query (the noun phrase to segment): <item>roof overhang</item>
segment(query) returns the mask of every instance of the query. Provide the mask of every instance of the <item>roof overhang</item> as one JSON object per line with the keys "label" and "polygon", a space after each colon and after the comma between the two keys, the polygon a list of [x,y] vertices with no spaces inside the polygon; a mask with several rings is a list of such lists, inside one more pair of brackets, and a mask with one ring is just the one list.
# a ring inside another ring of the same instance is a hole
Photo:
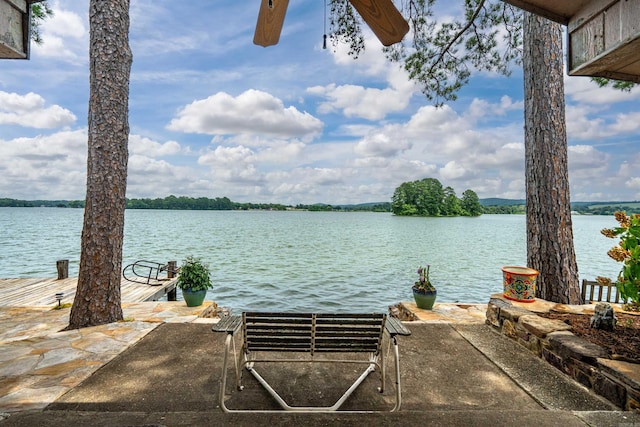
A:
{"label": "roof overhang", "polygon": [[30,34],[30,4],[35,1],[20,0],[0,0],[0,58],[7,59],[29,59]]}
{"label": "roof overhang", "polygon": [[530,12],[567,26],[567,63],[569,75],[598,76],[640,83],[640,1],[616,0],[503,0],[506,2]]}

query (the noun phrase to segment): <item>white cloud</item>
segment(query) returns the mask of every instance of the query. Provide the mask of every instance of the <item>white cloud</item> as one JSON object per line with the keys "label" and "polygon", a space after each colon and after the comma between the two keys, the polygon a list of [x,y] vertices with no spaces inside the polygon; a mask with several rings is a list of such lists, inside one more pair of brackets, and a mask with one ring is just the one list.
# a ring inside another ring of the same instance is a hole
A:
{"label": "white cloud", "polygon": [[294,141],[292,142],[275,142],[270,146],[258,152],[257,157],[259,161],[268,164],[287,164],[298,160],[301,156],[307,145],[299,141]]}
{"label": "white cloud", "polygon": [[242,146],[228,147],[218,146],[214,151],[210,151],[199,157],[198,162],[199,164],[226,165],[236,166],[249,163],[253,161],[255,157],[254,153],[251,149]]}
{"label": "white cloud", "polygon": [[31,138],[18,138],[10,140],[0,140],[0,150],[3,154],[0,158],[0,169],[3,178],[0,182],[0,194],[6,194],[14,198],[35,199],[47,199],[51,200],[69,198],[77,199],[83,197],[86,180],[86,171],[87,141],[86,130],[60,132],[50,135]]}
{"label": "white cloud", "polygon": [[385,118],[389,113],[400,112],[406,109],[412,97],[418,90],[416,84],[408,79],[407,72],[397,64],[387,62],[378,40],[368,31],[368,37],[366,42],[368,47],[357,60],[348,55],[346,46],[340,45],[333,54],[335,62],[343,67],[354,68],[358,73],[382,79],[387,87],[380,88],[349,84],[339,85],[334,83],[323,86],[314,86],[307,89],[308,93],[328,99],[318,105],[318,112],[324,114],[340,111],[347,117],[355,117],[370,120],[379,120]]}
{"label": "white cloud", "polygon": [[469,128],[468,124],[460,118],[457,114],[450,106],[446,105],[439,108],[430,105],[421,107],[418,111],[412,115],[407,125],[408,132],[415,136],[436,133],[445,133],[450,129],[454,128],[458,131]]}
{"label": "white cloud", "polygon": [[321,121],[306,112],[302,113],[292,106],[285,107],[282,101],[265,92],[254,90],[248,90],[234,98],[225,92],[220,92],[205,99],[195,101],[181,109],[178,113],[177,117],[171,120],[168,129],[178,131],[211,134],[247,134],[268,135],[280,137],[293,137],[312,138],[322,130],[323,125]]}
{"label": "white cloud", "polygon": [[31,92],[25,95],[21,95],[14,93],[9,93],[0,91],[0,125],[5,124],[14,124],[26,127],[42,129],[60,128],[71,124],[76,121],[76,116],[68,110],[57,105],[45,107],[45,100],[41,96]]}
{"label": "white cloud", "polygon": [[309,89],[310,93],[322,96],[330,100],[326,102],[320,103],[318,108],[318,112],[324,114],[330,113],[336,111],[342,111],[346,117],[358,117],[370,120],[379,120],[385,117],[388,113],[392,112],[401,111],[406,108],[409,102],[409,97],[404,93],[389,88],[385,89],[367,88],[361,86],[351,85],[336,86],[335,83],[324,87],[313,87]]}
{"label": "white cloud", "polygon": [[[344,43],[338,44],[331,52],[335,64],[347,67],[355,67],[359,73],[369,76],[378,76],[387,74],[390,66],[385,57],[382,46],[379,41],[365,24],[363,27],[363,33],[365,40],[366,49],[358,55],[357,59],[350,55],[348,45]],[[390,65],[392,66],[397,67],[397,65]]]}
{"label": "white cloud", "polygon": [[130,135],[129,138],[129,146],[128,144],[130,154],[140,154],[150,158],[169,156],[177,154],[181,152],[181,147],[179,143],[175,141],[168,141],[164,143],[161,143],[139,135]]}
{"label": "white cloud", "polygon": [[474,98],[466,113],[470,116],[476,119],[487,116],[497,115],[501,116],[512,110],[523,110],[524,105],[524,101],[515,102],[508,96],[501,96],[500,102],[496,104],[493,104],[484,99]]}
{"label": "white cloud", "polygon": [[73,5],[75,7],[81,7],[76,11],[72,11],[62,6],[60,2],[56,2],[50,6],[54,13],[53,16],[46,18],[41,25],[41,36],[43,40],[43,45],[32,44],[33,51],[39,55],[50,59],[56,59],[76,63],[86,62],[88,51],[88,29],[87,4],[78,3]]}
{"label": "white cloud", "polygon": [[599,88],[596,83],[592,81],[590,77],[579,77],[565,76],[565,95],[574,102],[582,103],[592,105],[599,105],[605,108],[609,108],[611,104],[640,100],[640,87],[637,86],[629,92],[625,92],[609,87]]}
{"label": "white cloud", "polygon": [[598,150],[594,147],[589,145],[573,145],[568,147],[569,167],[575,170],[582,169],[587,169],[592,170],[596,164],[605,165],[611,156]]}
{"label": "white cloud", "polygon": [[630,135],[630,136],[637,137],[640,127],[640,112],[621,113],[613,114],[610,112],[606,112],[594,106],[582,105],[576,106],[567,106],[566,111],[567,133],[569,140],[574,139],[596,141],[607,138]]}
{"label": "white cloud", "polygon": [[455,180],[463,177],[467,174],[467,170],[460,164],[454,160],[447,163],[444,167],[439,170],[440,176],[446,180]]}
{"label": "white cloud", "polygon": [[639,191],[640,191],[640,177],[632,177],[634,178],[630,178],[625,184],[627,188],[633,189]]}
{"label": "white cloud", "polygon": [[391,134],[387,133],[377,132],[366,136],[356,144],[354,151],[358,154],[367,157],[375,157],[379,156],[384,157],[389,157],[394,156],[400,152],[408,149],[411,145],[407,141],[400,138],[394,138]]}
{"label": "white cloud", "polygon": [[208,189],[210,182],[202,180],[200,174],[203,172],[192,166],[180,166],[172,163],[168,160],[160,160],[140,154],[129,155],[127,181],[127,198],[146,198],[165,197],[171,194],[177,195],[196,196],[208,195]]}

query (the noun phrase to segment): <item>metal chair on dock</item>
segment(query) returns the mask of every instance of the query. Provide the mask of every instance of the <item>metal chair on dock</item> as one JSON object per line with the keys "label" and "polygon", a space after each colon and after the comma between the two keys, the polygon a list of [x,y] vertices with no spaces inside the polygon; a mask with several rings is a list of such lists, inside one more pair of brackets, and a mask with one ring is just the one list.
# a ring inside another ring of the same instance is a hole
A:
{"label": "metal chair on dock", "polygon": [[[178,271],[171,270],[169,264],[164,264],[151,261],[141,260],[137,261],[124,267],[122,274],[125,279],[131,282],[141,283],[153,286],[158,286],[162,284],[161,281],[170,280],[169,275],[163,276],[159,276],[164,272],[168,272],[177,273]],[[155,283],[151,283],[153,279]]]}

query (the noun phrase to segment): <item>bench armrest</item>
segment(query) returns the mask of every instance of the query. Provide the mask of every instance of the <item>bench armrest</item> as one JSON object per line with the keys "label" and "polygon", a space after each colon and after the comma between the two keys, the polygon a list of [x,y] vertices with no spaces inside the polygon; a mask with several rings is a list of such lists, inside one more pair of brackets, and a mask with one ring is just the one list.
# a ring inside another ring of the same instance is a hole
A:
{"label": "bench armrest", "polygon": [[385,327],[390,336],[393,337],[397,335],[406,336],[412,335],[409,329],[405,327],[403,323],[398,319],[394,317],[388,316],[385,323]]}
{"label": "bench armrest", "polygon": [[224,317],[217,323],[212,327],[212,331],[217,332],[225,332],[232,335],[239,330],[242,324],[242,317],[237,315],[230,315]]}

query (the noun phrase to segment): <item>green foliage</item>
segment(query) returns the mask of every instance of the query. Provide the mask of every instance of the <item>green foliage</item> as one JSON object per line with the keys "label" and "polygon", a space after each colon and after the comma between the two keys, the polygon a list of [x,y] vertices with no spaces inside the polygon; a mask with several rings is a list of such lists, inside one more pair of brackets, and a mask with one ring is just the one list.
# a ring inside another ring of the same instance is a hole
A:
{"label": "green foliage", "polygon": [[[619,211],[615,213],[615,217],[620,226],[612,229],[604,229],[600,232],[607,237],[612,238],[619,238],[619,244],[608,251],[609,257],[624,264],[617,279],[616,286],[621,296],[626,304],[630,299],[635,307],[640,307],[640,214],[633,214],[628,217],[624,211]],[[601,277],[596,278],[601,283],[610,283],[610,279]]]}
{"label": "green foliage", "polygon": [[417,272],[419,276],[419,280],[414,283],[413,288],[423,293],[436,291],[436,289],[430,280],[429,276],[430,268],[429,263],[426,268],[421,266],[418,268]]}
{"label": "green foliage", "polygon": [[55,200],[34,200],[30,201],[14,199],[4,198],[0,198],[0,207],[71,207],[69,208],[79,207],[83,208],[85,203],[84,201],[77,201]]}
{"label": "green foliage", "polygon": [[615,89],[627,92],[631,91],[632,88],[636,86],[636,83],[628,81],[613,80],[601,77],[592,77],[592,81],[593,81],[600,87],[604,87],[611,86]]}
{"label": "green foliage", "polygon": [[[505,2],[494,0],[467,0],[456,2],[440,2],[450,8],[452,3],[461,7],[460,13],[438,22],[433,18],[438,0],[401,0],[401,11],[410,24],[412,37],[407,37],[401,42],[384,49],[389,61],[401,63],[412,79],[419,83],[426,98],[439,106],[445,102],[455,100],[460,89],[467,84],[473,71],[488,71],[510,76],[510,67],[521,64],[522,50],[522,10]],[[330,38],[334,46],[341,42],[349,44],[349,54],[356,58],[365,48],[359,17],[348,0],[330,0]],[[636,85],[631,82],[611,80],[604,78],[592,78],[600,86],[610,86],[623,91],[629,91]]]}
{"label": "green foliage", "polygon": [[500,205],[482,206],[482,214],[526,214],[526,208],[524,204],[519,205]]}
{"label": "green foliage", "polygon": [[[440,105],[445,101],[456,99],[458,90],[468,83],[472,70],[496,72],[505,75],[509,75],[511,65],[520,61],[522,45],[522,15],[520,9],[501,1],[475,0],[465,0],[462,4],[462,11],[458,16],[443,22],[438,22],[433,19],[436,0],[402,0],[402,11],[412,27],[413,37],[385,49],[389,60],[402,63],[411,78],[419,83],[426,98]],[[356,57],[364,48],[359,21],[355,19],[352,7],[347,0],[331,0],[331,40],[346,41],[350,46],[350,53]]]}
{"label": "green foliage", "polygon": [[40,25],[47,17],[51,17],[54,14],[52,9],[50,9],[47,0],[42,2],[36,3],[31,4],[31,38],[35,43],[39,44],[43,43],[40,33]]}
{"label": "green foliage", "polygon": [[[177,197],[172,195],[164,198],[148,199],[127,199],[126,209],[160,209],[183,210],[260,210],[283,211],[293,207],[287,205],[268,203],[242,203],[234,202],[226,197],[211,199],[203,197],[198,198],[184,197]],[[318,211],[342,211],[347,212],[356,211],[379,212],[391,212],[391,205],[388,201],[380,203],[366,203],[354,205],[330,205],[320,204],[310,205],[298,204],[294,209]],[[5,198],[0,198],[0,207],[57,207],[84,208],[86,201],[53,201],[39,200],[29,201]]]}
{"label": "green foliage", "polygon": [[180,269],[177,285],[181,289],[191,289],[192,291],[205,290],[213,287],[212,286],[210,275],[210,271],[208,265],[204,264],[200,258],[196,258],[192,256],[188,256],[183,262],[183,264]]}
{"label": "green foliage", "polygon": [[452,187],[443,188],[441,183],[436,178],[426,178],[411,182],[405,182],[396,188],[392,197],[391,210],[395,215],[402,216],[476,216],[481,215],[483,211],[476,193],[471,190],[464,191],[462,199],[458,199]]}
{"label": "green foliage", "polygon": [[456,196],[454,189],[450,187],[446,187],[444,190],[444,197],[442,214],[445,216],[458,216],[463,214],[463,208],[461,204],[461,200]]}
{"label": "green foliage", "polygon": [[461,200],[461,205],[463,212],[470,216],[478,216],[482,215],[483,210],[480,204],[479,199],[476,193],[472,190],[469,189],[462,193],[464,194]]}
{"label": "green foliage", "polygon": [[361,25],[358,16],[353,7],[347,0],[330,0],[330,32],[329,37],[334,47],[339,43],[345,43],[349,44],[349,54],[357,58],[360,52],[364,50],[364,38],[362,34]]}
{"label": "green foliage", "polygon": [[211,199],[203,197],[198,198],[184,197],[185,196],[178,197],[171,195],[165,198],[147,199],[127,199],[127,208],[132,209],[163,209],[186,210],[228,210],[241,209],[242,205],[231,201],[226,197]]}

